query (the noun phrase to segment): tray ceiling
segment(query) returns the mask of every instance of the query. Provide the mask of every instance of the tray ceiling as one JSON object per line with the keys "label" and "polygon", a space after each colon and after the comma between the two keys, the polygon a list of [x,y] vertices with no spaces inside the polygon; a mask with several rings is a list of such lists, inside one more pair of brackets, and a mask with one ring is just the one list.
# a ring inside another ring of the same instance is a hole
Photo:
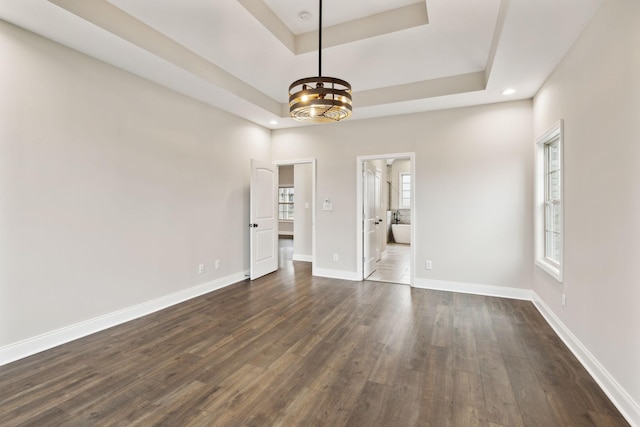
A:
{"label": "tray ceiling", "polygon": [[[374,0],[323,0],[323,74],[347,80],[353,86],[354,112],[351,120],[520,99],[531,98],[567,51],[603,0]],[[317,75],[318,60],[317,55],[318,4],[316,0],[4,0],[0,6],[0,18],[155,82],[269,128],[280,128],[300,125],[288,118],[287,89],[292,80]],[[507,98],[501,92],[509,86],[517,90]]]}

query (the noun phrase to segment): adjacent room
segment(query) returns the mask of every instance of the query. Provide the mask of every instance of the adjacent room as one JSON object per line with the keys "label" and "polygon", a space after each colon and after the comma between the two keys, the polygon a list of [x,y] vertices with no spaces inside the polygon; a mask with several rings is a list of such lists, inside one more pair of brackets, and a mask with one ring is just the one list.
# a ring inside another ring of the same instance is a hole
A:
{"label": "adjacent room", "polygon": [[633,0],[295,0],[159,0],[2,0],[0,8],[0,425],[351,426],[640,426],[640,126],[640,3]]}

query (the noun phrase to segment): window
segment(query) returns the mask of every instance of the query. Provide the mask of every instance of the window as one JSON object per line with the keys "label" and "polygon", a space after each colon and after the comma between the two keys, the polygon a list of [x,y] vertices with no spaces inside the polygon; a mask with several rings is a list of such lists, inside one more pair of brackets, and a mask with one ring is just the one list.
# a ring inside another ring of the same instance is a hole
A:
{"label": "window", "polygon": [[294,187],[279,187],[279,193],[278,220],[294,220]]}
{"label": "window", "polygon": [[536,220],[536,264],[559,281],[562,282],[563,233],[562,154],[563,124],[561,120],[550,130],[537,140]]}
{"label": "window", "polygon": [[411,208],[411,173],[400,173],[399,176],[400,181],[399,190],[400,194],[399,195],[399,208]]}

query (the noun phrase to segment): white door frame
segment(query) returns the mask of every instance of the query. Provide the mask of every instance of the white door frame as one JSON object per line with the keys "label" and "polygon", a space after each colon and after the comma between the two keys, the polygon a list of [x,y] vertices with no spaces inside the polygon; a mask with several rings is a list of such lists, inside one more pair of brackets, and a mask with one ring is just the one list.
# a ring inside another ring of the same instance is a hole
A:
{"label": "white door frame", "polygon": [[416,241],[415,237],[416,231],[416,215],[415,190],[416,186],[415,171],[415,152],[408,152],[406,153],[400,153],[358,156],[356,160],[356,220],[357,276],[360,280],[364,280],[363,263],[363,226],[362,222],[363,200],[363,184],[362,180],[363,168],[363,162],[370,160],[393,159],[410,159],[411,181],[411,225],[410,266],[410,286],[414,286],[415,280],[415,247]]}
{"label": "white door frame", "polygon": [[278,167],[283,166],[301,164],[312,164],[312,198],[311,202],[312,218],[312,228],[311,232],[312,246],[312,275],[315,275],[316,263],[316,193],[317,159],[314,158],[310,159],[285,160],[272,162]]}

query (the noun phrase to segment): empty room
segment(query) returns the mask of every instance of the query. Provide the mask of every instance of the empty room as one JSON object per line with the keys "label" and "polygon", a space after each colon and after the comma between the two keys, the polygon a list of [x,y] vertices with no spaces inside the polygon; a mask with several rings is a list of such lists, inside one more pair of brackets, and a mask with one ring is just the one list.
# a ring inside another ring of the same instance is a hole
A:
{"label": "empty room", "polygon": [[0,426],[640,426],[640,91],[640,3],[633,0],[181,0],[0,0]]}

